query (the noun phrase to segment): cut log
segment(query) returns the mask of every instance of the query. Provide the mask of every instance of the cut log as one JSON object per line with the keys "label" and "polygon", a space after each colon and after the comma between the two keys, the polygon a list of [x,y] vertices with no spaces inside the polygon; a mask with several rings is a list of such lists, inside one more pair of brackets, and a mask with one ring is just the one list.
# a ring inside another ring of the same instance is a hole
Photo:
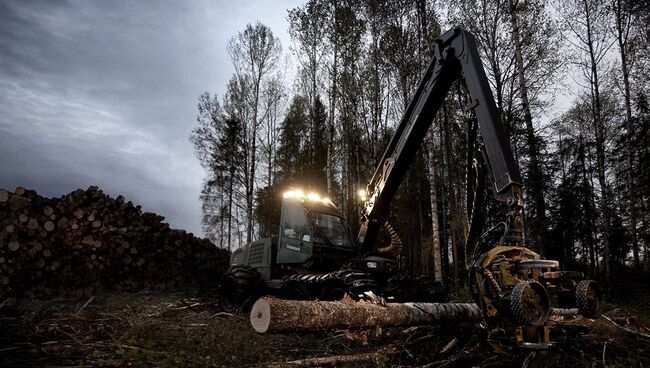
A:
{"label": "cut log", "polygon": [[480,322],[483,318],[480,309],[476,304],[462,303],[389,303],[385,305],[381,305],[364,302],[338,301],[330,302],[283,300],[270,297],[264,297],[257,300],[253,306],[250,315],[250,321],[253,328],[259,333],[290,332],[344,329],[352,328],[357,329],[391,326],[404,326],[424,324],[445,321]]}
{"label": "cut log", "polygon": [[24,209],[28,204],[28,200],[20,196],[15,195],[11,195],[8,201],[8,207],[13,211],[18,211]]}
{"label": "cut log", "polygon": [[53,231],[55,227],[54,223],[51,221],[46,221],[43,226],[46,231],[49,232]]}
{"label": "cut log", "polygon": [[4,203],[8,201],[9,197],[9,193],[7,190],[1,189],[0,190],[0,203]]}
{"label": "cut log", "polygon": [[38,229],[39,225],[38,220],[34,218],[32,218],[28,220],[27,228],[33,230]]}
{"label": "cut log", "polygon": [[8,244],[8,246],[9,250],[13,251],[17,251],[20,247],[20,243],[17,241],[10,241]]}

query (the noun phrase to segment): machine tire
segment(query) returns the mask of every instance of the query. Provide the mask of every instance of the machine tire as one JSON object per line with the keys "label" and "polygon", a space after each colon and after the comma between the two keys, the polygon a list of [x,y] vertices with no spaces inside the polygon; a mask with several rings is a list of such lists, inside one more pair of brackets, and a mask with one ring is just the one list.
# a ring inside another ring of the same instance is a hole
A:
{"label": "machine tire", "polygon": [[582,316],[588,318],[597,318],[602,314],[603,302],[602,293],[598,284],[593,280],[582,280],[576,285],[575,292],[576,303],[579,311]]}
{"label": "machine tire", "polygon": [[[545,288],[539,283],[534,281],[530,282],[526,281],[522,281],[515,285],[510,296],[510,310],[513,317],[516,322],[523,325],[528,325],[539,326],[545,323],[550,313],[550,302],[548,294]],[[538,314],[533,316],[532,312],[536,312]],[[534,311],[530,308],[536,309]]]}
{"label": "machine tire", "polygon": [[345,284],[339,281],[334,281],[324,285],[321,291],[320,299],[330,301],[337,301],[342,299],[347,292],[347,288],[346,288]]}
{"label": "machine tire", "polygon": [[351,270],[343,275],[342,280],[346,287],[346,291],[351,298],[357,300],[366,292],[370,291],[376,294],[380,294],[379,293],[378,287],[375,279],[371,275],[364,272],[354,271]]}
{"label": "machine tire", "polygon": [[251,306],[254,301],[254,297],[258,295],[261,288],[261,276],[258,271],[251,267],[238,265],[231,267],[223,277],[220,284],[220,303],[223,310],[231,312],[237,309],[245,309]]}
{"label": "machine tire", "polygon": [[310,295],[307,289],[304,285],[299,282],[291,280],[285,283],[281,288],[281,294],[283,298],[290,300],[310,300]]}

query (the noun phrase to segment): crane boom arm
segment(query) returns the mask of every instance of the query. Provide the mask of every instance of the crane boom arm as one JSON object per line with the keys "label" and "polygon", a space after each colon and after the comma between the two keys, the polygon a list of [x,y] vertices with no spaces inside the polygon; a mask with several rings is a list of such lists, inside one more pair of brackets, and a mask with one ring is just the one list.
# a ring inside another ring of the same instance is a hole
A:
{"label": "crane boom arm", "polygon": [[480,58],[475,39],[469,32],[457,28],[448,31],[435,41],[433,58],[420,83],[366,190],[367,199],[362,210],[361,223],[358,239],[363,248],[367,249],[374,244],[381,221],[388,213],[390,204],[433,120],[454,81],[464,78],[466,83],[470,98],[470,106],[474,109],[485,148],[488,168],[494,178],[493,191],[496,199],[512,204],[521,202],[522,183],[520,172],[504,130]]}

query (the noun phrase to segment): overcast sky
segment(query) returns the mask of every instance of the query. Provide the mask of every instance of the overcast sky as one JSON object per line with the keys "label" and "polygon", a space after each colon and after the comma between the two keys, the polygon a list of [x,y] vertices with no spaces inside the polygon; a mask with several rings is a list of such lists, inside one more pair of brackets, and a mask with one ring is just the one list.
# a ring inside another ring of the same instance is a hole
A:
{"label": "overcast sky", "polygon": [[172,226],[201,234],[199,193],[204,173],[193,153],[188,137],[195,123],[197,97],[205,90],[221,94],[233,71],[225,46],[228,40],[247,24],[258,20],[267,25],[280,37],[285,53],[289,50],[286,19],[287,9],[299,5],[301,1],[97,1],[2,1],[0,5],[0,187],[12,190],[17,186],[31,188],[46,196],[59,196],[80,187],[97,185],[112,196],[123,194],[129,200],[142,205],[144,210],[163,214]]}

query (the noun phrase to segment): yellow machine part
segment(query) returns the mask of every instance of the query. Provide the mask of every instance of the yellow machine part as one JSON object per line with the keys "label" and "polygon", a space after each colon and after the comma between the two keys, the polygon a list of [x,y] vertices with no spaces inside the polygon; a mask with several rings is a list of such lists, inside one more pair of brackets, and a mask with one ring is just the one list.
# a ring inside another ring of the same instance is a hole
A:
{"label": "yellow machine part", "polygon": [[[511,272],[506,272],[503,268],[500,273],[500,284],[495,278],[490,271],[491,266],[496,260],[504,258],[507,259],[519,259],[523,260],[534,259],[540,259],[540,255],[525,247],[514,245],[498,245],[488,251],[480,266],[484,272],[477,274],[477,280],[481,286],[485,276],[495,287],[496,290],[500,291],[502,287],[510,287],[516,285],[520,280],[515,276],[511,276]],[[483,293],[481,293],[485,304],[487,317],[494,317],[499,313],[494,305],[492,300]],[[507,267],[507,263],[503,263],[500,267]]]}
{"label": "yellow machine part", "polygon": [[506,258],[517,259],[541,259],[540,255],[532,251],[525,247],[513,245],[498,245],[488,251],[480,266],[481,268],[485,269],[497,259],[502,257]]}

